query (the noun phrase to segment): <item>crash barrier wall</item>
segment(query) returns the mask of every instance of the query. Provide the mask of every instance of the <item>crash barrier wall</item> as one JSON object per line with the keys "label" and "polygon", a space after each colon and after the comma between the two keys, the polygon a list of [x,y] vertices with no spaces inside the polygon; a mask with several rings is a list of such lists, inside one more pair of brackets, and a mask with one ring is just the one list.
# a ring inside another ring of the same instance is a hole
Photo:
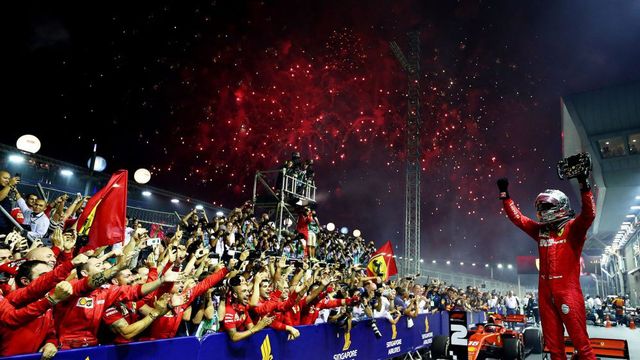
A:
{"label": "crash barrier wall", "polygon": [[[303,359],[307,360],[322,359],[344,360],[351,359],[386,359],[422,349],[428,349],[436,335],[449,335],[448,314],[444,312],[433,314],[422,314],[413,320],[413,326],[409,329],[407,317],[403,317],[395,327],[395,335],[392,324],[384,319],[380,319],[376,322],[383,337],[377,340],[367,320],[354,322],[349,344],[345,345],[345,332],[331,323],[298,327],[301,337],[291,341],[287,341],[287,333],[269,329],[261,331],[243,341],[231,342],[226,333],[207,335],[200,341],[195,337],[185,337],[115,346],[111,345],[83,348],[58,352],[54,359],[63,360],[88,359],[93,360],[130,360],[221,359]],[[4,358],[12,360],[39,360],[42,354],[31,354]],[[470,323],[481,322],[485,317],[485,313],[468,313]]]}

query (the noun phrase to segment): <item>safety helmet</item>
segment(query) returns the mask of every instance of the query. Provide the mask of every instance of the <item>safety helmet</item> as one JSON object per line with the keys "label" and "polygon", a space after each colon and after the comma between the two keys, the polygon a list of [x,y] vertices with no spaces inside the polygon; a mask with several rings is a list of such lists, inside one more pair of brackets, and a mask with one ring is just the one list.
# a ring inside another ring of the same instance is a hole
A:
{"label": "safety helmet", "polygon": [[543,223],[554,223],[559,221],[566,220],[573,217],[574,213],[571,209],[568,197],[561,191],[553,189],[548,189],[536,196],[535,205],[538,220]]}

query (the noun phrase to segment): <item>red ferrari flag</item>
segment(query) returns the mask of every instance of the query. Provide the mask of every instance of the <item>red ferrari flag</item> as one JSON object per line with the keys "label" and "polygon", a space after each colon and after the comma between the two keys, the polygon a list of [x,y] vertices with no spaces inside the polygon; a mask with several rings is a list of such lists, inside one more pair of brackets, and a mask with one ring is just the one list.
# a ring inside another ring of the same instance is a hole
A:
{"label": "red ferrari flag", "polygon": [[86,248],[89,249],[116,243],[123,241],[125,237],[126,205],[127,199],[128,170],[118,170],[111,178],[106,186],[101,189],[89,199],[85,208],[79,218],[76,227],[79,234],[84,235],[88,235],[89,239]]}
{"label": "red ferrari flag", "polygon": [[389,277],[398,273],[394,257],[393,250],[390,240],[386,242],[377,252],[373,254],[367,266],[367,271],[369,276],[377,276],[381,277],[385,282]]}

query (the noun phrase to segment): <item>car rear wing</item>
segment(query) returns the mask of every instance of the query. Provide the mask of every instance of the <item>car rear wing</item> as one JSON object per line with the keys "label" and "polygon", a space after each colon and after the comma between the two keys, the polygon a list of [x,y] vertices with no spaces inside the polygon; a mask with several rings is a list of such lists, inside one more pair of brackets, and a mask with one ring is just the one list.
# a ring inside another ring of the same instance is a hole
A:
{"label": "car rear wing", "polygon": [[519,314],[514,314],[510,315],[506,315],[503,319],[503,322],[522,323],[526,323],[527,322],[527,318],[525,315]]}
{"label": "car rear wing", "polygon": [[[600,357],[620,359],[630,359],[629,349],[627,340],[619,339],[590,338],[592,348],[596,356]],[[575,349],[571,340],[569,337],[565,337],[565,352],[568,354],[572,354]],[[544,350],[545,354],[549,352],[548,348],[545,346]]]}

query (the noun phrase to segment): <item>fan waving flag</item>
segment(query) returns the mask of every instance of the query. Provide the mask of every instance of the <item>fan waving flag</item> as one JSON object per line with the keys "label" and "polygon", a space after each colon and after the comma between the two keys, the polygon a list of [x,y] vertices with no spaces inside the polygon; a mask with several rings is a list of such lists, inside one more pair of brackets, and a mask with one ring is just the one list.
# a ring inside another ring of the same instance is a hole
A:
{"label": "fan waving flag", "polygon": [[390,240],[377,251],[373,254],[367,266],[367,271],[369,276],[376,276],[381,277],[383,281],[387,281],[389,277],[397,274],[398,273],[394,257],[392,246]]}
{"label": "fan waving flag", "polygon": [[126,208],[127,196],[128,174],[128,170],[118,170],[111,178],[106,186],[101,189],[89,199],[85,208],[79,218],[76,227],[79,235],[88,235],[88,244],[85,249],[90,249],[113,244],[124,241],[125,235]]}

